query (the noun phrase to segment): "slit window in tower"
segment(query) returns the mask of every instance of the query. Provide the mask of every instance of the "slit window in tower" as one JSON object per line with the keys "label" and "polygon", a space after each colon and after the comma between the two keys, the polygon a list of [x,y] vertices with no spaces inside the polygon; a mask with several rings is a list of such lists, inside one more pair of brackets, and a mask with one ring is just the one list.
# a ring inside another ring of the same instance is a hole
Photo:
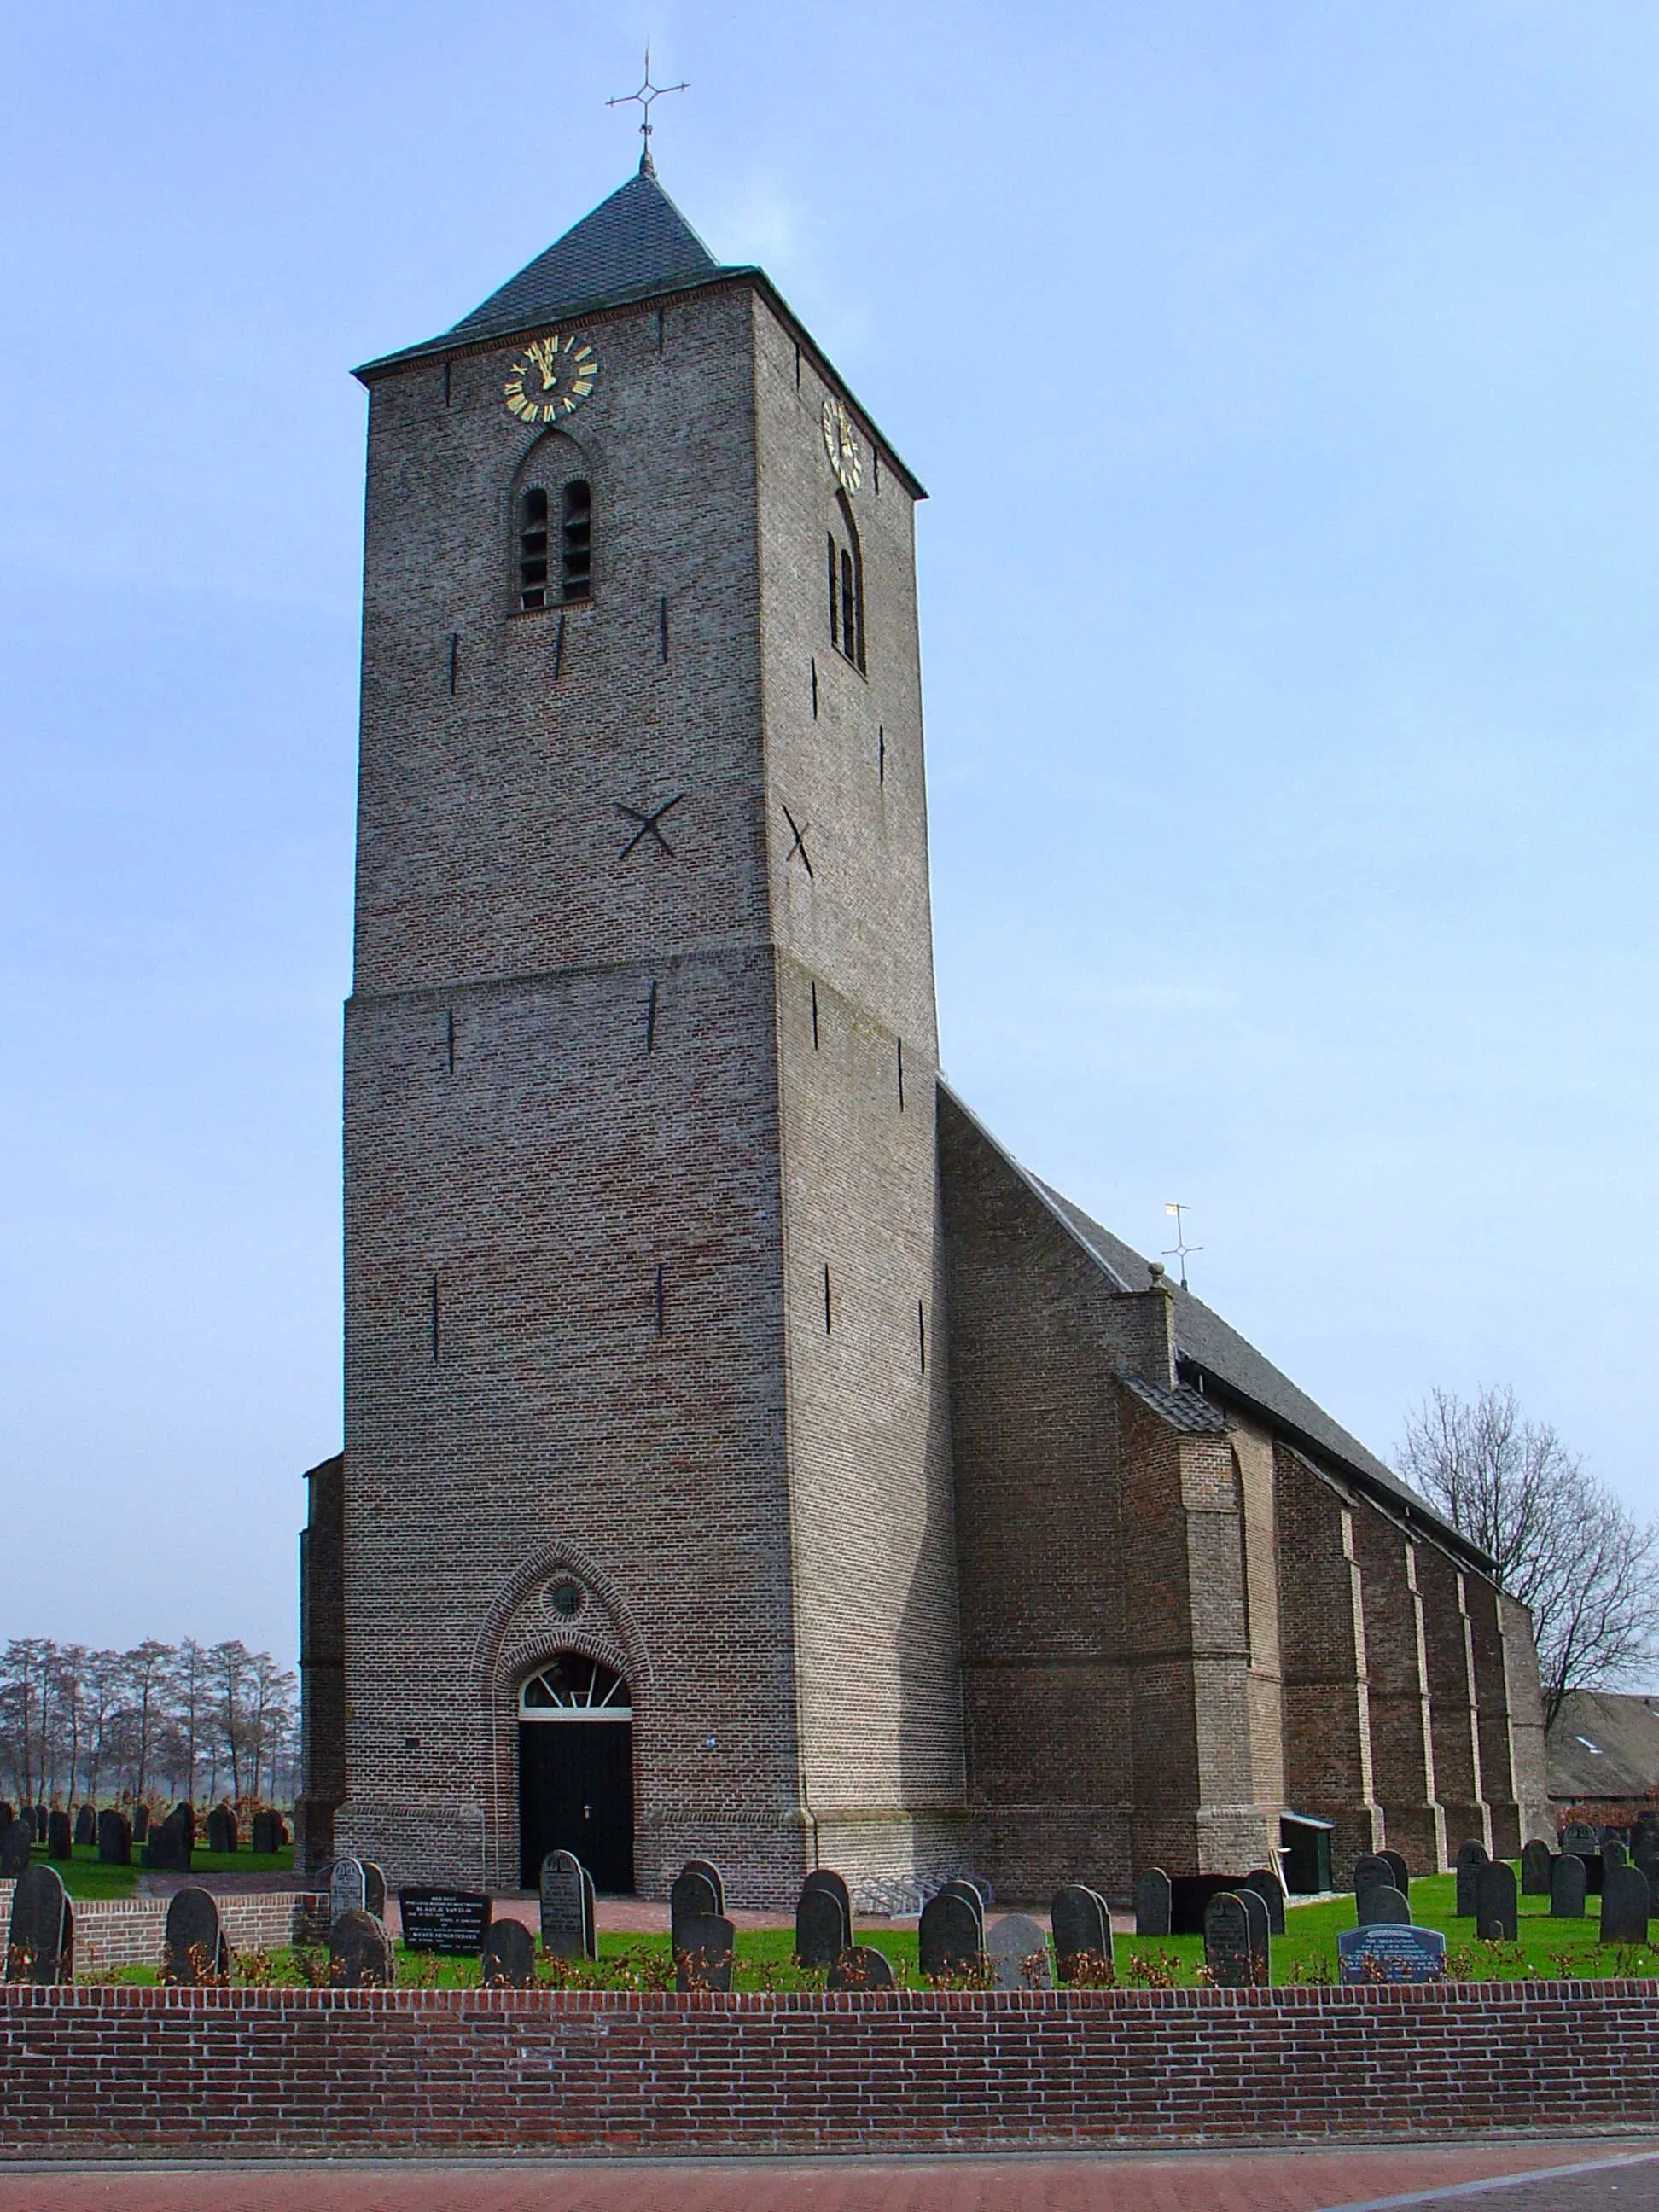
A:
{"label": "slit window in tower", "polygon": [[519,544],[519,581],[520,610],[538,609],[548,604],[549,499],[546,489],[533,486],[523,494],[520,503]]}
{"label": "slit window in tower", "polygon": [[578,479],[565,484],[562,495],[562,595],[566,601],[587,599],[591,594],[592,489],[587,481]]}
{"label": "slit window in tower", "polygon": [[841,527],[839,533],[832,528],[828,536],[828,586],[830,641],[842,654],[862,672],[866,667],[864,586],[860,543],[849,502],[844,494],[838,494],[836,503]]}

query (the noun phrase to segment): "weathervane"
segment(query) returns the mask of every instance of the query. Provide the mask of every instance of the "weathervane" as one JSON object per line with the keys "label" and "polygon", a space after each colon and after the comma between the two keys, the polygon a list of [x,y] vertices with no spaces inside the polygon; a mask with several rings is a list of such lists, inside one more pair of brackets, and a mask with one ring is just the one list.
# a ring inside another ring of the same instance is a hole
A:
{"label": "weathervane", "polygon": [[1180,1284],[1183,1290],[1188,1288],[1186,1261],[1188,1253],[1201,1252],[1204,1248],[1190,1246],[1185,1242],[1183,1216],[1188,1209],[1182,1202],[1167,1202],[1165,1209],[1166,1214],[1174,1217],[1176,1225],[1177,1243],[1176,1247],[1167,1249],[1161,1256],[1178,1258],[1180,1264]]}
{"label": "weathervane", "polygon": [[658,87],[652,82],[650,47],[648,42],[645,52],[644,76],[640,88],[634,94],[607,100],[605,105],[611,106],[638,103],[644,112],[641,127],[643,141],[640,165],[640,173],[655,175],[650,142],[653,127],[651,121],[651,106],[657,97],[690,88],[685,81],[673,86]]}

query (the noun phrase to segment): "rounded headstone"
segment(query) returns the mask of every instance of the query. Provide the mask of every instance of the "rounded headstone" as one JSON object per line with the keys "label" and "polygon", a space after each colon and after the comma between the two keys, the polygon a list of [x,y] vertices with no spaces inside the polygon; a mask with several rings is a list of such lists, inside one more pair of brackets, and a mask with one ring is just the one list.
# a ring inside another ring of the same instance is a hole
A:
{"label": "rounded headstone", "polygon": [[31,1863],[32,1824],[19,1817],[0,1829],[0,1878],[17,1880],[27,1869]]}
{"label": "rounded headstone", "polygon": [[55,1861],[66,1862],[73,1857],[73,1832],[71,1821],[67,1812],[59,1808],[49,1811],[47,1825],[47,1844],[49,1856]]}
{"label": "rounded headstone", "polygon": [[1550,1870],[1550,1917],[1559,1918],[1583,1918],[1585,1913],[1588,1883],[1585,1861],[1580,1854],[1568,1851],[1553,1858]]}
{"label": "rounded headstone", "polygon": [[341,1989],[356,1989],[392,1986],[396,1969],[391,1941],[383,1923],[360,1908],[352,1907],[331,1919],[329,1936],[331,1984]]}
{"label": "rounded headstone", "polygon": [[983,1921],[975,1893],[972,1900],[948,1887],[926,1902],[918,1925],[919,1967],[923,1978],[933,1979],[979,1972],[983,1966]]}
{"label": "rounded headstone", "polygon": [[1480,1940],[1516,1942],[1518,1936],[1517,1886],[1514,1870],[1505,1861],[1488,1861],[1480,1868],[1476,1880],[1476,1921]]}
{"label": "rounded headstone", "polygon": [[1271,1869],[1260,1868],[1251,1870],[1244,1878],[1239,1890],[1248,1889],[1260,1897],[1267,1909],[1270,1935],[1283,1936],[1285,1931],[1285,1893],[1279,1875]]}
{"label": "rounded headstone", "polygon": [[1388,1858],[1381,1853],[1370,1852],[1361,1855],[1354,1866],[1352,1886],[1357,1895],[1368,1885],[1378,1883],[1393,1884],[1394,1870]]}
{"label": "rounded headstone", "polygon": [[535,1945],[529,1929],[516,1919],[493,1920],[485,1936],[482,1955],[482,1976],[483,1986],[528,1989],[535,1984]]}
{"label": "rounded headstone", "polygon": [[1522,1894],[1532,1896],[1547,1896],[1550,1895],[1553,1856],[1548,1844],[1538,1838],[1527,1843],[1522,1852]]}
{"label": "rounded headstone", "polygon": [[675,1949],[680,1948],[678,1931],[683,1923],[696,1920],[723,1917],[719,1891],[706,1863],[689,1863],[678,1875],[670,1892],[671,1923]]}
{"label": "rounded headstone", "polygon": [[677,1990],[681,1993],[729,1991],[732,1985],[735,1949],[735,1930],[732,1922],[721,1915],[690,1916],[676,1929],[673,1936]]}
{"label": "rounded headstone", "polygon": [[1085,1887],[1072,1885],[1057,1891],[1051,1903],[1050,1912],[1057,1977],[1063,1983],[1071,1981],[1079,1961],[1110,1965],[1114,1957],[1112,1932],[1108,1906],[1097,1893]]}
{"label": "rounded headstone", "polygon": [[1266,1901],[1253,1889],[1244,1887],[1235,1892],[1245,1910],[1249,1928],[1254,1966],[1254,1979],[1265,1986],[1270,1979],[1270,1949],[1271,1925]]}
{"label": "rounded headstone", "polygon": [[975,1916],[982,1944],[985,1923],[986,1901],[984,1891],[977,1882],[967,1877],[953,1877],[942,1885],[939,1895],[957,1898],[966,1905]]}
{"label": "rounded headstone", "polygon": [[829,1970],[826,1986],[830,1990],[845,1993],[868,1993],[892,1990],[895,1985],[891,1963],[881,1950],[870,1946],[850,1946],[842,1952]]}
{"label": "rounded headstone", "polygon": [[715,1912],[717,1917],[724,1916],[726,1910],[726,1898],[722,1876],[720,1869],[713,1862],[702,1857],[693,1857],[686,1862],[684,1870],[699,1872],[705,1875],[712,1887],[716,1901]]}
{"label": "rounded headstone", "polygon": [[132,1831],[125,1815],[117,1808],[106,1808],[98,1814],[96,1838],[100,1862],[106,1864],[127,1865],[131,1862]]}
{"label": "rounded headstone", "polygon": [[548,1854],[542,1863],[538,1887],[541,1938],[544,1948],[553,1956],[568,1959],[592,1957],[583,1867],[571,1852],[561,1850]]}
{"label": "rounded headstone", "polygon": [[57,1869],[43,1863],[28,1864],[17,1879],[12,1898],[8,1935],[6,1979],[38,1984],[65,1984],[73,1982],[73,1911]]}
{"label": "rounded headstone", "polygon": [[231,1962],[230,1949],[224,1936],[217,1902],[209,1891],[189,1886],[177,1893],[169,1903],[165,1926],[161,1974],[164,1982],[179,1986],[219,1986],[228,1981]]}
{"label": "rounded headstone", "polygon": [[1601,1898],[1599,1940],[1602,1945],[1646,1945],[1653,1900],[1646,1877],[1639,1869],[1626,1864],[1611,1864],[1606,1871]]}
{"label": "rounded headstone", "polygon": [[131,1821],[132,1840],[142,1844],[147,1840],[150,1826],[150,1814],[149,1805],[142,1802],[135,1805]]}
{"label": "rounded headstone", "polygon": [[75,1844],[80,1848],[88,1848],[95,1844],[97,1836],[97,1812],[90,1802],[83,1802],[76,1818],[74,1838]]}
{"label": "rounded headstone", "polygon": [[804,1887],[799,1899],[795,1918],[795,1957],[802,1968],[827,1970],[851,1943],[851,1928],[840,1895],[830,1888]]}
{"label": "rounded headstone", "polygon": [[1256,1980],[1255,1955],[1250,1917],[1245,1901],[1238,1893],[1223,1892],[1212,1896],[1206,1905],[1204,1921],[1205,1963],[1213,1984],[1221,1988],[1242,1988],[1252,1986]]}
{"label": "rounded headstone", "polygon": [[1386,1849],[1377,1854],[1389,1866],[1391,1870],[1390,1878],[1395,1887],[1402,1894],[1409,1898],[1410,1891],[1410,1871],[1404,1856],[1393,1849]]}
{"label": "rounded headstone", "polygon": [[365,1903],[363,1908],[377,1919],[385,1919],[387,1887],[386,1875],[381,1866],[372,1861],[364,1861],[362,1864]]}
{"label": "rounded headstone", "polygon": [[1358,1924],[1364,1926],[1395,1924],[1409,1925],[1411,1921],[1411,1911],[1407,1897],[1390,1883],[1367,1884],[1358,1893]]}
{"label": "rounded headstone", "polygon": [[1047,1932],[1036,1918],[1021,1913],[1008,1913],[997,1919],[988,1929],[985,1948],[998,1989],[1019,1990],[1054,1986]]}
{"label": "rounded headstone", "polygon": [[351,1856],[336,1859],[329,1869],[329,1912],[331,1922],[354,1911],[367,1912],[368,1887],[363,1863]]}
{"label": "rounded headstone", "polygon": [[1138,1936],[1167,1936],[1170,1934],[1171,1886],[1170,1875],[1162,1869],[1153,1868],[1145,1870],[1136,1880],[1134,1893],[1136,1931]]}
{"label": "rounded headstone", "polygon": [[[836,1896],[840,1901],[850,1931],[854,1922],[850,1891],[843,1877],[833,1869],[820,1868],[809,1872],[802,1881],[802,1894],[810,1890],[823,1889]],[[849,1931],[848,1942],[850,1947],[851,1938]]]}
{"label": "rounded headstone", "polygon": [[1475,1917],[1477,1910],[1476,1881],[1480,1869],[1488,1863],[1488,1854],[1483,1842],[1471,1838],[1459,1844],[1455,1860],[1455,1917]]}

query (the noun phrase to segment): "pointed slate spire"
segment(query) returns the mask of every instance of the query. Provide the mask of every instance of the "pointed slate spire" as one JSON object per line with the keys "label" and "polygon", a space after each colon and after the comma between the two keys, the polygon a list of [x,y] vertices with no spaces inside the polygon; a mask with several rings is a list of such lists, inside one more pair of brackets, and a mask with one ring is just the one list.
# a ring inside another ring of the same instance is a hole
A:
{"label": "pointed slate spire", "polygon": [[449,337],[471,337],[564,318],[606,301],[691,283],[721,267],[657,181],[653,167],[645,167],[453,328]]}

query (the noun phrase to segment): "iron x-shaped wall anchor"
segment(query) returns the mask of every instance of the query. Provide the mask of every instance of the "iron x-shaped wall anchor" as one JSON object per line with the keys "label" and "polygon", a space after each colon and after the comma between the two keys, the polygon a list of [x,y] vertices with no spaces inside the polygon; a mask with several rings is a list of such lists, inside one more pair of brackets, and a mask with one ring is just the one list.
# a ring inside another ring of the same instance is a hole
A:
{"label": "iron x-shaped wall anchor", "polygon": [[682,801],[686,793],[681,792],[650,812],[621,802],[617,802],[617,811],[639,825],[635,834],[622,849],[618,858],[624,859],[647,836],[652,837],[665,854],[673,858],[676,852],[658,826],[665,816]]}

